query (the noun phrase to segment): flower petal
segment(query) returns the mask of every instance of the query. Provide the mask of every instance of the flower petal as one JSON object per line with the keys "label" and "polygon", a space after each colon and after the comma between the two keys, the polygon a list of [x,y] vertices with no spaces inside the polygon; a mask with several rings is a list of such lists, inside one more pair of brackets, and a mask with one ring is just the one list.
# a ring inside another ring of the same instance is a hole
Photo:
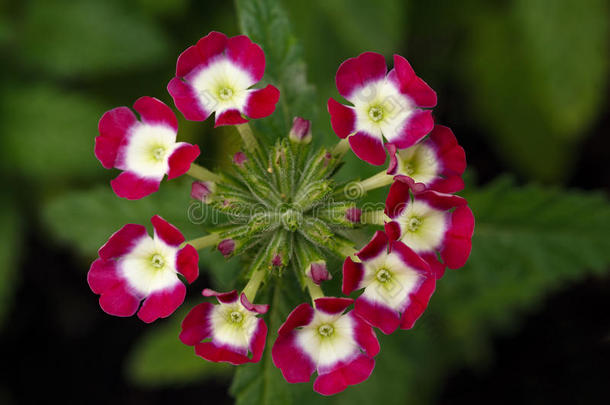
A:
{"label": "flower petal", "polygon": [[387,199],[386,200],[384,213],[390,218],[393,219],[399,216],[407,207],[410,202],[410,185],[404,182],[395,180],[390,187]]}
{"label": "flower petal", "polygon": [[375,333],[372,327],[354,312],[350,312],[349,315],[353,319],[354,325],[354,337],[356,341],[365,351],[368,356],[373,357],[378,354],[380,349],[380,345]]}
{"label": "flower petal", "polygon": [[276,87],[272,85],[267,85],[264,89],[251,90],[249,93],[244,112],[247,117],[255,119],[267,117],[275,111],[277,102],[279,101],[280,93]]}
{"label": "flower petal", "polygon": [[185,239],[181,232],[173,225],[168,222],[158,215],[156,215],[151,218],[151,222],[154,228],[155,236],[160,238],[168,245],[176,247],[185,241]]}
{"label": "flower petal", "polygon": [[181,249],[180,249],[177,255],[177,260],[176,267],[178,272],[184,276],[189,284],[196,280],[199,274],[199,266],[198,268],[199,256],[197,251],[192,245],[188,244]]}
{"label": "flower petal", "polygon": [[385,334],[391,334],[400,326],[400,318],[398,312],[394,309],[383,304],[383,301],[374,300],[365,295],[361,295],[355,302],[355,310],[356,314],[364,319],[371,325],[380,329]]}
{"label": "flower petal", "polygon": [[397,78],[400,83],[401,92],[408,95],[413,100],[417,106],[431,108],[436,106],[437,102],[437,95],[423,80],[415,75],[415,73],[407,60],[402,56],[395,54],[394,57],[394,68]]}
{"label": "flower petal", "polygon": [[112,235],[109,239],[98,251],[99,257],[103,259],[110,259],[119,257],[124,255],[133,249],[139,242],[143,238],[148,236],[146,229],[144,226],[136,224],[127,224]]}
{"label": "flower petal", "polygon": [[246,123],[249,121],[243,117],[240,112],[236,109],[230,109],[216,115],[215,122],[215,127],[227,125],[234,125]]}
{"label": "flower petal", "polygon": [[297,306],[288,316],[285,322],[281,326],[278,331],[278,334],[281,336],[289,334],[295,328],[309,324],[313,318],[314,314],[314,309],[309,305],[304,303]]}
{"label": "flower petal", "polygon": [[173,111],[163,102],[153,97],[145,96],[140,98],[133,104],[134,109],[140,114],[141,121],[147,124],[158,125],[158,124],[170,126],[174,131],[178,131],[178,124],[177,119]]}
{"label": "flower petal", "polygon": [[364,269],[362,263],[357,263],[352,260],[351,257],[347,257],[344,262],[343,267],[342,292],[343,294],[348,295],[353,291],[359,288],[359,287],[364,275]]}
{"label": "flower petal", "polygon": [[270,305],[266,304],[251,304],[246,295],[242,292],[240,296],[240,301],[243,306],[249,311],[258,313],[259,314],[265,314],[268,310]]}
{"label": "flower petal", "polygon": [[112,288],[104,291],[99,300],[100,306],[106,314],[122,317],[129,317],[136,313],[140,303],[140,299],[134,295],[128,288],[125,283],[118,283]]}
{"label": "flower petal", "polygon": [[398,149],[404,149],[413,146],[427,135],[434,128],[434,120],[431,111],[427,110],[414,110],[405,121],[402,126],[394,134],[387,131],[384,134],[390,143],[394,144]]}
{"label": "flower petal", "polygon": [[[315,365],[312,360],[299,346],[296,342],[296,336],[293,332],[284,334],[280,333],[275,342],[272,349],[272,357],[274,365],[281,370],[282,374],[288,383],[300,383],[310,381],[311,376],[315,369]],[[310,308],[308,304],[303,304]]]}
{"label": "flower petal", "polygon": [[117,157],[120,145],[132,126],[137,123],[137,119],[134,113],[128,107],[118,107],[106,112],[101,118],[98,125],[98,130],[100,135],[95,138],[95,155],[102,164],[104,168],[109,169],[114,167]]}
{"label": "flower petal", "polygon": [[125,171],[110,182],[112,188],[116,195],[122,198],[125,198],[129,200],[136,200],[147,196],[155,192],[159,189],[161,178],[157,179],[147,178],[141,177],[134,173],[133,172]]}
{"label": "flower petal", "polygon": [[227,57],[233,62],[249,73],[252,79],[251,85],[261,80],[264,74],[265,66],[265,56],[263,51],[260,46],[254,43],[245,35],[239,35],[228,39],[226,53]]}
{"label": "flower petal", "polygon": [[195,347],[196,354],[207,360],[215,362],[226,362],[234,365],[238,365],[250,362],[250,358],[242,354],[240,354],[234,351],[229,347],[210,341],[208,342],[198,343]]}
{"label": "flower petal", "polygon": [[200,150],[198,145],[193,145],[186,143],[181,143],[172,153],[169,158],[168,163],[169,166],[168,179],[172,179],[180,176],[184,174],[188,171],[195,160],[200,154]]}
{"label": "flower petal", "polygon": [[171,315],[184,301],[186,294],[186,288],[183,283],[178,280],[173,288],[157,291],[154,292],[145,299],[138,313],[139,318],[146,323],[150,323],[160,318],[165,318]]}
{"label": "flower petal", "polygon": [[380,231],[376,231],[371,241],[356,254],[361,260],[366,261],[371,260],[387,252],[388,242],[388,237],[384,232]]}
{"label": "flower petal", "polygon": [[349,142],[352,150],[359,158],[373,165],[382,165],[386,159],[386,153],[381,140],[365,132],[360,131],[349,137]]}
{"label": "flower petal", "polygon": [[323,312],[327,314],[339,314],[343,312],[346,308],[354,302],[354,300],[350,298],[324,297],[314,300],[316,310]]}
{"label": "flower petal", "polygon": [[211,336],[212,332],[209,320],[209,316],[214,306],[213,304],[206,302],[193,307],[182,322],[181,325],[181,331],[179,338],[185,345],[193,346],[205,339]]}
{"label": "flower petal", "polygon": [[354,109],[351,107],[346,106],[336,101],[330,97],[327,104],[327,108],[331,118],[331,125],[337,136],[343,139],[355,131],[356,115]]}
{"label": "flower petal", "polygon": [[174,77],[168,84],[167,89],[174,101],[176,107],[184,116],[187,120],[194,121],[204,121],[210,116],[211,112],[206,110],[202,105],[195,91],[192,87],[185,83],[179,77]]}
{"label": "flower petal", "polygon": [[445,242],[440,252],[444,263],[451,269],[456,269],[464,266],[470,254],[472,245],[471,240],[474,229],[475,220],[472,212],[468,206],[460,206],[451,214],[451,225],[446,235]]}
{"label": "flower petal", "polygon": [[233,290],[229,292],[221,293],[207,288],[202,291],[202,295],[208,297],[212,297],[212,296],[216,297],[219,302],[224,304],[233,303],[238,300],[238,295],[237,290]]}
{"label": "flower petal", "polygon": [[429,138],[427,141],[435,150],[442,164],[442,169],[441,174],[447,176],[454,175],[461,176],[465,170],[466,166],[466,159],[464,149],[459,145],[455,136],[450,128],[440,125],[435,125],[433,130],[430,133]]}
{"label": "flower petal", "polygon": [[205,66],[216,57],[224,52],[227,46],[228,39],[226,35],[219,32],[213,31],[199,40],[196,45],[188,48],[178,57],[176,72],[176,76],[183,77],[200,67],[201,65]]}
{"label": "flower petal", "polygon": [[351,101],[350,96],[357,90],[370,82],[384,79],[387,71],[387,68],[384,56],[378,53],[370,52],[364,52],[357,57],[348,59],[342,63],[339,67],[335,78],[338,91],[342,96]]}
{"label": "flower petal", "polygon": [[329,373],[320,375],[315,379],[313,387],[315,391],[323,395],[333,395],[344,390],[348,386],[358,384],[366,380],[371,374],[375,364],[375,360],[364,355],[360,355],[356,359]]}
{"label": "flower petal", "polygon": [[249,348],[252,355],[251,362],[255,363],[261,360],[263,354],[266,341],[267,333],[267,328],[266,324],[263,319],[258,319],[257,329],[254,334]]}
{"label": "flower petal", "polygon": [[92,291],[96,294],[101,294],[105,291],[112,289],[119,284],[123,283],[123,279],[118,274],[115,260],[107,260],[99,258],[93,262],[87,275],[87,281]]}

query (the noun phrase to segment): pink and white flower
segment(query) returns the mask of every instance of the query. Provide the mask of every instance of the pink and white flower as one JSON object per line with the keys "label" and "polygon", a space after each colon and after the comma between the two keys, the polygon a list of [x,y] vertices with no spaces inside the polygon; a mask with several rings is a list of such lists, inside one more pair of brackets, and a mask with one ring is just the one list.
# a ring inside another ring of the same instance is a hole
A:
{"label": "pink and white flower", "polygon": [[244,293],[239,296],[236,290],[225,293],[219,293],[205,288],[203,295],[207,297],[215,296],[218,301],[218,305],[207,302],[198,305],[193,308],[182,322],[182,330],[179,337],[184,344],[195,347],[196,354],[207,360],[217,362],[226,362],[236,365],[251,362],[258,362],[262,356],[267,334],[267,327],[263,319],[257,317],[267,312],[269,305],[251,304]]}
{"label": "pink and white flower", "polygon": [[318,375],[313,386],[315,391],[324,395],[332,395],[344,390],[347,386],[361,383],[368,378],[374,367],[375,362],[373,357],[379,352],[379,344],[372,327],[352,311],[345,312],[346,308],[353,303],[352,299],[344,298],[324,297],[315,300],[315,309],[305,303],[298,306],[292,311],[278,332],[278,337],[272,349],[273,364],[280,368],[285,379],[291,383],[308,382],[315,370]]}
{"label": "pink and white flower", "polygon": [[453,193],[463,189],[464,183],[461,177],[466,167],[466,161],[464,149],[458,143],[452,131],[447,126],[435,125],[433,130],[425,140],[406,149],[398,150],[393,144],[388,144],[387,148],[390,154],[390,163],[387,174],[392,175],[402,175],[407,177],[406,181],[414,183],[410,186],[419,192],[428,188],[437,191],[445,193]]}
{"label": "pink and white flower", "polygon": [[[385,229],[389,238],[393,240],[399,240],[426,260],[439,279],[444,273],[445,266],[455,270],[465,265],[471,250],[471,240],[474,229],[474,217],[464,198],[454,195],[441,193],[431,190],[420,192],[411,193],[410,185],[399,178],[391,186],[386,202],[385,213],[391,220],[385,224]],[[438,260],[437,253],[441,255],[442,263]]]}
{"label": "pink and white flower", "polygon": [[144,197],[158,190],[161,181],[166,174],[169,180],[188,172],[192,162],[201,154],[198,146],[176,141],[178,126],[176,117],[171,109],[158,99],[150,97],[141,97],[132,106],[140,115],[140,121],[128,107],[117,107],[105,113],[100,120],[98,125],[99,133],[95,141],[95,155],[106,169],[117,168],[124,171],[118,177],[111,181],[111,186],[118,196],[132,200]]}
{"label": "pink and white flower", "polygon": [[249,122],[244,116],[255,119],[269,116],[274,112],[279,96],[279,90],[271,84],[262,89],[249,89],[262,79],[265,68],[265,58],[262,48],[243,35],[228,38],[224,33],[212,32],[199,40],[197,44],[186,49],[179,57],[177,62],[176,75],[168,84],[168,91],[172,96],[176,106],[188,120],[203,121],[215,111],[215,125],[233,125]]}
{"label": "pink and white flower", "polygon": [[88,283],[93,292],[100,295],[100,306],[107,314],[124,317],[132,316],[138,310],[138,317],[147,323],[169,316],[184,302],[186,287],[177,275],[181,274],[191,284],[198,276],[198,252],[189,244],[181,248],[184,238],[178,229],[159,216],[155,216],[151,219],[154,229],[154,239],[149,236],[144,225],[128,224],[112,235],[106,244],[98,250],[99,258],[93,262],[88,273]]}
{"label": "pink and white flower", "polygon": [[354,106],[346,106],[330,98],[328,102],[328,107],[334,132],[341,138],[348,137],[351,148],[357,156],[373,165],[381,165],[387,159],[383,144],[384,138],[398,149],[408,148],[420,140],[432,130],[434,123],[431,111],[422,109],[435,107],[437,100],[436,93],[421,79],[417,77],[407,60],[399,55],[394,55],[394,67],[388,74],[384,55],[372,52],[365,52],[354,58],[350,58],[341,64],[336,75],[336,83],[339,93]]}
{"label": "pink and white flower", "polygon": [[399,327],[403,329],[410,329],[425,310],[431,296],[435,289],[436,279],[429,266],[424,260],[402,242],[390,241],[384,232],[377,231],[370,243],[356,254],[360,261],[355,261],[350,257],[346,258],[343,267],[343,277],[342,292],[347,295],[356,290],[364,289],[363,293],[356,299],[354,311],[373,326],[379,328],[386,334],[392,333]]}

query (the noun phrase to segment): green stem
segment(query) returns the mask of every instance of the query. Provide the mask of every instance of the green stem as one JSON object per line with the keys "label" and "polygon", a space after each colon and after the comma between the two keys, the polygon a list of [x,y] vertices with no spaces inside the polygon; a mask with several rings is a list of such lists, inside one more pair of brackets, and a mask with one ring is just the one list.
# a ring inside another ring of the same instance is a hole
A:
{"label": "green stem", "polygon": [[337,156],[341,156],[346,153],[350,146],[348,141],[346,137],[345,139],[340,140],[335,146],[332,151],[332,155]]}
{"label": "green stem", "polygon": [[392,183],[393,181],[393,176],[387,174],[385,170],[384,170],[366,179],[362,180],[358,183],[364,191],[369,191],[378,188],[383,187]]}
{"label": "green stem", "polygon": [[219,242],[220,238],[220,235],[216,233],[212,233],[199,238],[198,238],[184,242],[181,246],[182,247],[187,244],[192,245],[196,250],[200,250],[210,246],[212,246]]}
{"label": "green stem", "polygon": [[245,287],[244,286],[243,292],[251,303],[253,302],[256,296],[258,290],[264,278],[265,274],[265,269],[258,269],[252,276]]}
{"label": "green stem", "polygon": [[201,166],[194,163],[192,163],[190,168],[186,174],[198,180],[205,181],[210,181],[219,182],[221,179],[221,177]]}
{"label": "green stem", "polygon": [[363,224],[378,225],[384,225],[385,223],[385,219],[383,210],[378,210],[374,211],[363,211],[361,217],[361,221]]}
{"label": "green stem", "polygon": [[307,288],[312,300],[312,304],[316,299],[324,297],[324,294],[320,286],[316,285],[311,279],[307,278],[306,279],[306,284]]}
{"label": "green stem", "polygon": [[257,141],[253,134],[252,130],[247,122],[243,124],[239,124],[235,126],[237,129],[244,143],[244,146],[246,150],[252,153],[256,151],[259,146]]}
{"label": "green stem", "polygon": [[342,256],[348,257],[350,256],[354,256],[357,251],[353,246],[349,246],[344,244],[340,244],[336,249],[336,252]]}

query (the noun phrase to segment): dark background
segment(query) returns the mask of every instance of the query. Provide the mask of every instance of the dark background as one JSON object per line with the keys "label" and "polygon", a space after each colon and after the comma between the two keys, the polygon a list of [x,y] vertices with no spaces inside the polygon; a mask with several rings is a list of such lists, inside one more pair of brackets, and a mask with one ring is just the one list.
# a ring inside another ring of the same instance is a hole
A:
{"label": "dark background", "polygon": [[[47,208],[64,195],[103,185],[115,174],[103,170],[92,154],[97,121],[103,112],[117,105],[128,105],[141,95],[153,95],[170,102],[164,87],[173,74],[176,57],[182,50],[215,28],[232,36],[240,32],[231,2],[166,1],[41,1],[0,1],[0,49],[3,55],[0,70],[0,140],[4,186],[0,198],[3,213],[0,281],[1,337],[0,404],[31,404],[53,401],[94,404],[233,403],[227,391],[231,375],[226,371],[185,383],[151,381],[135,376],[126,361],[150,327],[136,318],[120,319],[103,314],[85,282],[91,255],[68,243]],[[608,67],[608,1],[482,1],[380,2],[314,1],[285,3],[296,36],[303,42],[310,81],[317,85],[321,110],[319,132],[332,141],[323,100],[335,94],[333,78],[340,61],[366,50],[403,54],[439,95],[436,121],[451,126],[467,153],[472,187],[484,186],[506,172],[514,173],[519,184],[532,183],[587,190],[610,191],[610,131]],[[492,335],[492,353],[481,362],[450,368],[434,391],[437,404],[496,403],[607,403],[610,358],[609,271],[594,275],[584,273],[540,293],[538,303],[520,314],[510,327]],[[180,121],[182,136],[213,151],[201,163],[214,163],[230,149],[230,141],[211,136],[211,126]],[[205,273],[188,291],[195,292],[216,281]],[[58,222],[70,228],[77,219],[65,218]]]}

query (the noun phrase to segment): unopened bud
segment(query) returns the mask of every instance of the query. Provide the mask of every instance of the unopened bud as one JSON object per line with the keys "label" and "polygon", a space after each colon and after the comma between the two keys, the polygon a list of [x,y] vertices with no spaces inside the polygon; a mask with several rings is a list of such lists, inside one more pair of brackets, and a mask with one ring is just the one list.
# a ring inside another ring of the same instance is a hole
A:
{"label": "unopened bud", "polygon": [[192,183],[191,193],[191,197],[196,200],[203,201],[201,202],[207,203],[211,195],[215,189],[215,183],[208,181],[196,181]]}
{"label": "unopened bud", "polygon": [[310,263],[306,271],[306,275],[311,278],[314,283],[318,285],[323,281],[332,279],[332,275],[330,273],[327,269],[325,260],[320,260],[315,262]]}
{"label": "unopened bud", "polygon": [[345,217],[348,221],[353,223],[355,224],[359,224],[361,220],[361,217],[362,213],[361,209],[355,207],[351,207],[346,210]]}
{"label": "unopened bud", "polygon": [[236,153],[235,153],[233,157],[233,163],[238,166],[241,167],[248,159],[244,152],[240,151]]}
{"label": "unopened bud", "polygon": [[228,257],[234,252],[235,248],[235,241],[230,238],[222,240],[217,247],[224,257]]}
{"label": "unopened bud", "polygon": [[305,119],[300,117],[294,117],[292,127],[289,133],[289,138],[292,142],[305,144],[309,144],[312,139],[311,125],[311,121]]}

